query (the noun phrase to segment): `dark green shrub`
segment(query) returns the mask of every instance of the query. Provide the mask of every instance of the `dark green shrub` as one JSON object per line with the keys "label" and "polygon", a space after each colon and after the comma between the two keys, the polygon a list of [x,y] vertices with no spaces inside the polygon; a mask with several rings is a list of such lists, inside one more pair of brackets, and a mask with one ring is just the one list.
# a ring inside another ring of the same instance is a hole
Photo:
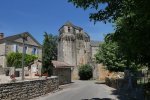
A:
{"label": "dark green shrub", "polygon": [[93,75],[92,71],[93,73],[92,68],[90,65],[86,64],[85,65],[81,65],[79,68],[79,74],[80,80],[87,80],[91,78],[92,78]]}

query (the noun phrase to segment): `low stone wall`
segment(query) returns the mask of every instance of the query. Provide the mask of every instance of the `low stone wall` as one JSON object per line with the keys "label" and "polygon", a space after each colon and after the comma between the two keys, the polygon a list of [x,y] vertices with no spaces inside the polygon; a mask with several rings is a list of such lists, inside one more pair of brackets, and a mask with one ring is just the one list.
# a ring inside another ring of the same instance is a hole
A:
{"label": "low stone wall", "polygon": [[105,76],[105,81],[106,85],[107,85],[114,88],[121,88],[125,85],[126,86],[125,84],[127,84],[127,80],[126,82],[124,72],[112,72],[111,74],[110,72],[110,76],[109,74],[106,78]]}
{"label": "low stone wall", "polygon": [[122,88],[123,85],[128,83],[122,78],[115,79],[113,78],[106,77],[105,80],[105,84],[111,87],[116,88]]}
{"label": "low stone wall", "polygon": [[46,79],[41,79],[29,81],[16,82],[14,83],[0,84],[0,100],[27,100],[43,95],[51,92],[58,89],[59,85],[59,82],[58,77],[55,76],[54,78],[54,76]]}

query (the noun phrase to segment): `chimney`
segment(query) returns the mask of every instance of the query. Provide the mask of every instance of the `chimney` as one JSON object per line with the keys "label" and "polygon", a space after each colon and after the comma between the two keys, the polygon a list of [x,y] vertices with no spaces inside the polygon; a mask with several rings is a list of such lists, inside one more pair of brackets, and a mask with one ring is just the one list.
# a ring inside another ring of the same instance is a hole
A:
{"label": "chimney", "polygon": [[3,39],[4,37],[4,33],[0,33],[0,39]]}

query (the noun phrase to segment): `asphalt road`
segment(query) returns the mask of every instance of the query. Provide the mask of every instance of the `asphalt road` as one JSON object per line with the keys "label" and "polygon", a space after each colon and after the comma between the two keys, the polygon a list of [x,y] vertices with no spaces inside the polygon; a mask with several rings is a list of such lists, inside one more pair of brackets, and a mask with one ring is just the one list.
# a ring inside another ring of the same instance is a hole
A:
{"label": "asphalt road", "polygon": [[118,100],[117,97],[117,95],[114,95],[114,91],[115,91],[114,89],[109,87],[104,84],[95,84],[95,81],[81,81],[77,80],[79,81],[73,81],[75,82],[69,85],[62,86],[63,88],[63,89],[54,93],[51,93],[41,97],[34,99],[35,100]]}

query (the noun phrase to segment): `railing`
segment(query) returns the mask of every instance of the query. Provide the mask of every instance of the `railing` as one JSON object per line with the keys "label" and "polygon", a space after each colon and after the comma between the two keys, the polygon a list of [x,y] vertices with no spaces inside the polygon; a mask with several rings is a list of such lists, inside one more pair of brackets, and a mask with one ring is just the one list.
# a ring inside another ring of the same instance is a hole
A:
{"label": "railing", "polygon": [[113,87],[117,89],[118,93],[120,93],[120,94],[125,96],[126,97],[125,93],[126,94],[127,94],[129,98],[139,100],[150,100],[150,71],[148,70],[143,70],[145,71],[136,72],[132,73],[130,72],[129,74],[129,71],[125,71],[125,77],[123,78],[106,78],[105,80],[107,85]]}
{"label": "railing", "polygon": [[145,99],[143,100],[150,100],[150,70],[144,70],[140,72],[140,75],[139,72],[136,76],[136,80],[137,86],[136,88],[141,88],[143,90],[144,96]]}
{"label": "railing", "polygon": [[150,71],[149,70],[146,70],[142,71],[140,73],[136,74],[137,82],[137,84],[146,84],[150,82]]}

